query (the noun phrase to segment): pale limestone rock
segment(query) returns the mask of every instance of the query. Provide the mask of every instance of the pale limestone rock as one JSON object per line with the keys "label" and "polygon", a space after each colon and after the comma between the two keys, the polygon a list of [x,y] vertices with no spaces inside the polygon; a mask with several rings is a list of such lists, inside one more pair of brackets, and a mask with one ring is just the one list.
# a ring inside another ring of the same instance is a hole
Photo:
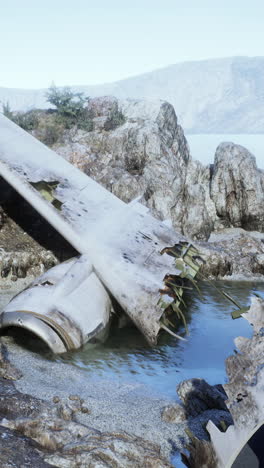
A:
{"label": "pale limestone rock", "polygon": [[[149,207],[154,215],[161,219],[175,219],[179,217],[174,211],[178,205],[183,203],[183,192],[189,155],[189,148],[183,132],[177,122],[177,118],[173,106],[164,101],[129,100],[119,101],[112,97],[90,99],[88,106],[93,115],[94,129],[90,132],[77,131],[72,137],[71,144],[55,147],[57,151],[121,199],[127,202],[138,196],[143,195],[142,203]],[[105,131],[105,123],[111,117],[111,113],[117,110],[123,114],[125,122],[115,127]]]}
{"label": "pale limestone rock", "polygon": [[209,190],[210,184],[210,166],[204,167],[200,162],[190,160],[187,167],[186,177],[184,187],[184,194],[183,201],[180,201],[172,214],[174,220],[174,224],[177,225],[177,219],[182,231],[185,235],[189,236],[193,239],[199,240],[208,239],[214,227],[214,221],[216,217],[216,212],[214,204],[211,199]]}
{"label": "pale limestone rock", "polygon": [[75,129],[66,132],[63,145],[56,145],[54,149],[106,188],[127,203],[142,195],[141,202],[149,208],[154,216],[162,220],[168,220],[177,231],[197,241],[207,240],[212,231],[228,227],[242,227],[248,230],[256,229],[264,231],[264,172],[257,169],[255,158],[243,147],[230,143],[223,143],[217,148],[214,165],[205,167],[199,162],[191,159],[188,145],[182,129],[178,124],[174,108],[169,102],[158,100],[139,100],[131,99],[119,100],[114,97],[107,96],[90,99],[88,106],[89,114],[93,120],[93,130],[89,132]]}
{"label": "pale limestone rock", "polygon": [[253,230],[264,231],[264,194],[263,175],[262,171],[257,168],[255,157],[244,147],[230,143],[221,143],[216,150],[214,166],[211,187],[211,197],[215,204],[217,215],[226,222],[226,226],[237,227],[242,227],[248,230]]}

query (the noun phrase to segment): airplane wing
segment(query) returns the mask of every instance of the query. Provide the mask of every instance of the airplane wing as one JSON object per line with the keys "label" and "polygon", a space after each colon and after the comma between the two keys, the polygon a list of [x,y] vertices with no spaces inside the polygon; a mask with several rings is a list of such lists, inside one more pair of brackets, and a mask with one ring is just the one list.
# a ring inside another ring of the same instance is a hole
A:
{"label": "airplane wing", "polygon": [[18,192],[80,253],[88,254],[98,277],[146,337],[151,344],[155,344],[161,325],[160,320],[164,311],[159,302],[164,276],[169,273],[176,275],[182,272],[175,268],[173,256],[160,254],[161,250],[177,243],[184,238],[150,215],[139,211],[123,202],[53,151],[5,117],[0,114],[0,175]]}

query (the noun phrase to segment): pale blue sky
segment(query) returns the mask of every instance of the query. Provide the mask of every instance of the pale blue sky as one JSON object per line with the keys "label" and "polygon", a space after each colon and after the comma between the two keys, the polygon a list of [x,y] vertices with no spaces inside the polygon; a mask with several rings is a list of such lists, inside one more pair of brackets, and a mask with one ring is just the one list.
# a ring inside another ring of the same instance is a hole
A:
{"label": "pale blue sky", "polygon": [[184,0],[108,0],[96,0],[0,0],[0,61],[1,65],[0,86],[31,88],[48,87],[53,80],[57,86],[96,84],[118,80],[182,61],[239,55],[257,56],[264,55],[264,2],[260,0]]}

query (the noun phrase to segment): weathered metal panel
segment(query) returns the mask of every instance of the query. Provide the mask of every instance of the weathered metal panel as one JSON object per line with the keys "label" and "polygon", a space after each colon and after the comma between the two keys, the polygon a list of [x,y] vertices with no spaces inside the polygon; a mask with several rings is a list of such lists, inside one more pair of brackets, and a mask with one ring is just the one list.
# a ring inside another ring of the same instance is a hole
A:
{"label": "weathered metal panel", "polygon": [[72,165],[2,115],[0,115],[0,173],[35,209],[81,253],[88,254],[98,277],[144,334],[150,343],[155,343],[160,327],[160,319],[164,310],[158,302],[160,297],[159,290],[162,286],[165,275],[169,273],[178,274],[182,272],[175,268],[173,256],[159,254],[161,250],[178,242],[182,237],[148,214],[140,213],[127,205]]}

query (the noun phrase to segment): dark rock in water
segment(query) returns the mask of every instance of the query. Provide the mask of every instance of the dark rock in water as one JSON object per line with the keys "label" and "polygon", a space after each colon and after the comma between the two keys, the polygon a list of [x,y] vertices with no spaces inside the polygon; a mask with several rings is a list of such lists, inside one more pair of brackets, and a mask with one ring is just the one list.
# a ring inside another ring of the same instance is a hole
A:
{"label": "dark rock in water", "polygon": [[211,443],[205,440],[201,440],[193,436],[191,441],[186,447],[189,452],[189,457],[182,453],[182,458],[184,462],[188,468],[218,468],[218,461],[212,446]]}
{"label": "dark rock in water", "polygon": [[190,379],[180,383],[177,388],[177,392],[183,403],[187,414],[192,417],[196,416],[205,411],[209,409],[216,409],[228,411],[225,402],[226,397],[224,392],[219,390],[218,386],[212,386],[207,383],[204,379]]}
{"label": "dark rock in water", "polygon": [[[93,117],[93,130],[88,132],[80,131],[68,132],[63,141],[52,148],[127,203],[137,196],[142,196],[142,203],[147,206],[156,218],[169,220],[176,230],[196,240],[207,240],[213,230],[228,227],[242,227],[249,230],[264,230],[264,173],[257,168],[255,158],[244,147],[230,143],[223,143],[218,146],[213,165],[205,167],[199,162],[191,159],[189,148],[183,130],[179,125],[173,106],[166,101],[156,100],[151,101],[130,99],[123,100],[108,96],[90,99],[88,109]],[[124,116],[119,125],[108,125],[106,133],[106,122],[110,122],[110,115],[118,111]]]}

